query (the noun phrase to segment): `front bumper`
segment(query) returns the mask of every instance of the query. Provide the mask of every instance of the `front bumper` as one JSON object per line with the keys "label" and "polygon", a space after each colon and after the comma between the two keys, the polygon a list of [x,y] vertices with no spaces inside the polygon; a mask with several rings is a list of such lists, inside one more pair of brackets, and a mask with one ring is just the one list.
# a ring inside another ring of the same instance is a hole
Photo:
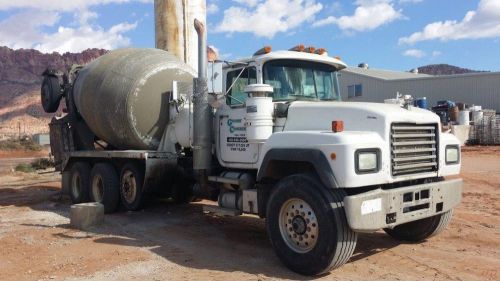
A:
{"label": "front bumper", "polygon": [[355,231],[362,232],[372,232],[384,228],[391,228],[397,225],[447,212],[459,204],[462,194],[462,187],[463,183],[461,179],[443,181],[386,190],[379,189],[355,195],[344,197],[344,205],[348,223],[351,228]]}

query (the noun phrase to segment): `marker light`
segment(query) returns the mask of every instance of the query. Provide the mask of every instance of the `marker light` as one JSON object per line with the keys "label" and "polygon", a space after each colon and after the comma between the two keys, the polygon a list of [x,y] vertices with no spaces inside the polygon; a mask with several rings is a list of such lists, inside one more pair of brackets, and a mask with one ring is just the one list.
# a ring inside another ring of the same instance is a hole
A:
{"label": "marker light", "polygon": [[327,50],[324,48],[321,48],[317,49],[314,53],[319,55],[323,55],[327,53]]}
{"label": "marker light", "polygon": [[314,53],[315,51],[315,47],[310,46],[306,48],[305,51],[306,52],[310,53]]}
{"label": "marker light", "polygon": [[296,46],[288,50],[290,50],[291,51],[302,52],[306,49],[305,48],[303,44],[300,44]]}
{"label": "marker light", "polygon": [[337,121],[332,121],[332,132],[336,133],[338,132],[342,132],[344,129],[344,125],[343,121],[339,120],[335,120]]}
{"label": "marker light", "polygon": [[338,60],[341,60],[341,58],[342,57],[338,56],[333,57]]}
{"label": "marker light", "polygon": [[336,156],[337,158],[336,153],[331,153],[330,156],[331,160],[336,160]]}
{"label": "marker light", "polygon": [[254,56],[267,54],[271,52],[272,51],[272,47],[270,46],[266,46],[260,49],[256,52],[255,51]]}

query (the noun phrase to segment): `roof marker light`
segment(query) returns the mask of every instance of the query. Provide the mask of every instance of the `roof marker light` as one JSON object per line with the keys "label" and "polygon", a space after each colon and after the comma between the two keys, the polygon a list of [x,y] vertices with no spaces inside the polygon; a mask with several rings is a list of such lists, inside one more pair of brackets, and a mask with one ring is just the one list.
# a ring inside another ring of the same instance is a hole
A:
{"label": "roof marker light", "polygon": [[272,47],[270,46],[266,46],[260,49],[256,52],[255,52],[253,56],[262,55],[270,53],[272,51]]}
{"label": "roof marker light", "polygon": [[326,54],[327,56],[327,50],[324,48],[320,48],[318,49],[313,53],[320,55],[324,55]]}
{"label": "roof marker light", "polygon": [[332,121],[332,132],[334,132],[335,133],[344,131],[344,125],[343,121],[339,120],[334,120],[336,121]]}
{"label": "roof marker light", "polygon": [[303,44],[299,44],[299,45],[292,47],[294,48],[289,49],[289,51],[303,52],[305,49],[304,45]]}
{"label": "roof marker light", "polygon": [[311,53],[315,53],[315,47],[310,46],[306,48],[305,51],[306,52]]}

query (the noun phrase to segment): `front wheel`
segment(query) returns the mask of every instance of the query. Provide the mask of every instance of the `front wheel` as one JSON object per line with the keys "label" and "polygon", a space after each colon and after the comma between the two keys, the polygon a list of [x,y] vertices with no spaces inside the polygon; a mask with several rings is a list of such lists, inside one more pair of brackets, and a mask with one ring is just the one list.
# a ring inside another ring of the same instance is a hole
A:
{"label": "front wheel", "polygon": [[341,266],[347,262],[353,253],[357,239],[357,234],[350,229],[347,222],[343,204],[343,198],[346,194],[341,190],[328,190],[314,178],[308,175],[294,175],[283,179],[278,183],[269,200],[266,219],[267,229],[274,249],[279,258],[287,267],[296,272],[305,275],[317,275]]}
{"label": "front wheel", "polygon": [[453,209],[442,214],[423,219],[402,224],[395,227],[391,229],[387,228],[383,230],[391,236],[396,239],[405,241],[418,242],[425,240],[427,238],[431,237],[440,233],[447,227],[452,217]]}

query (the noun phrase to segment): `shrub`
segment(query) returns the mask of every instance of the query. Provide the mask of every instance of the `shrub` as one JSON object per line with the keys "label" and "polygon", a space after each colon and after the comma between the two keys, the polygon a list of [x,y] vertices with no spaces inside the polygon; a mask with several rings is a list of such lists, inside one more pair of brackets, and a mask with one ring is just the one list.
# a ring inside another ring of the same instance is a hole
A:
{"label": "shrub", "polygon": [[27,173],[34,172],[37,170],[41,170],[46,169],[50,167],[54,167],[54,163],[53,159],[45,158],[39,158],[30,163],[23,163],[19,164],[15,167],[15,171]]}
{"label": "shrub", "polygon": [[31,165],[32,164],[20,163],[22,164],[18,164],[15,168],[16,171],[21,172],[27,173],[32,172],[36,171],[35,170]]}
{"label": "shrub", "polygon": [[54,163],[53,159],[45,158],[38,158],[40,159],[36,159],[31,163],[31,167],[36,170],[40,170],[49,168],[50,167],[54,167]]}

